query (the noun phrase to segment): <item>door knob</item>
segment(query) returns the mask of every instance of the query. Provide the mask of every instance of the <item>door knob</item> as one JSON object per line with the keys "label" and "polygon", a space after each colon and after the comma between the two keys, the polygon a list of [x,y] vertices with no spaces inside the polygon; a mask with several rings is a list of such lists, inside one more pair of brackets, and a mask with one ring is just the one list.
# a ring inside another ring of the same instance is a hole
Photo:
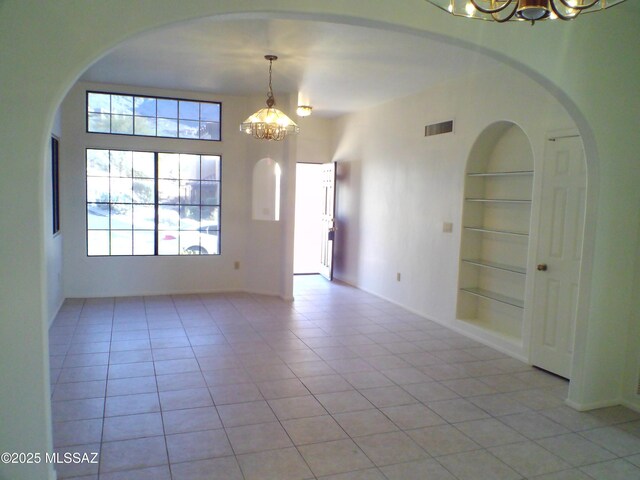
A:
{"label": "door knob", "polygon": [[547,271],[548,269],[547,265],[545,264],[538,264],[537,266],[537,270],[540,271]]}

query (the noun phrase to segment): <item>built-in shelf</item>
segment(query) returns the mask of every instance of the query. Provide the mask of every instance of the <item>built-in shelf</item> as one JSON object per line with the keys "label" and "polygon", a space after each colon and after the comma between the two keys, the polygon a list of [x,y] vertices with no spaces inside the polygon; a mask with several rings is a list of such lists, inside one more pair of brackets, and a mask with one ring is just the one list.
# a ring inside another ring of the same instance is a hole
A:
{"label": "built-in shelf", "polygon": [[527,205],[531,204],[531,200],[527,199],[505,199],[483,198],[466,198],[465,200],[469,202],[497,203],[506,203],[523,204],[527,204]]}
{"label": "built-in shelf", "polygon": [[467,176],[472,177],[505,177],[510,176],[529,175],[533,175],[534,172],[531,170],[524,170],[522,171],[516,171],[494,172],[484,172],[468,173]]}
{"label": "built-in shelf", "polygon": [[528,237],[528,233],[522,232],[505,231],[503,230],[488,229],[480,227],[464,227],[465,230],[486,233],[502,235],[506,235],[524,237]]}
{"label": "built-in shelf", "polygon": [[460,328],[496,347],[507,350],[521,357],[524,353],[524,338],[525,300],[527,293],[527,272],[533,192],[534,168],[533,154],[527,135],[516,125],[509,122],[496,122],[480,134],[468,158],[463,197],[463,210],[456,318],[460,320]]}
{"label": "built-in shelf", "polygon": [[517,266],[477,259],[462,259],[462,262],[484,268],[488,268],[520,274],[526,274],[526,268]]}
{"label": "built-in shelf", "polygon": [[512,306],[520,309],[524,309],[524,301],[522,300],[504,295],[479,288],[461,288],[460,291],[476,296]]}

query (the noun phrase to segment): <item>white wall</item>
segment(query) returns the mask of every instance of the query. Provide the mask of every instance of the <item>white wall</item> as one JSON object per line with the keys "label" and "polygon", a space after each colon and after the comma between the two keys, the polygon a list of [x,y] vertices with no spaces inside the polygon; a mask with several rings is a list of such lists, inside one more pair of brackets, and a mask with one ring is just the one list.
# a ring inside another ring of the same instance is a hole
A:
{"label": "white wall", "polygon": [[[44,245],[45,253],[47,286],[46,291],[47,298],[45,315],[50,325],[64,301],[62,276],[63,266],[63,258],[62,251],[64,230],[62,224],[60,230],[54,236],[52,228],[53,218],[51,149],[46,150],[44,180],[44,230],[45,234]],[[61,116],[60,108],[55,117],[51,134],[60,140],[62,135]],[[60,178],[63,173],[59,172]]]}
{"label": "white wall", "polygon": [[[249,98],[124,86],[78,83],[69,93],[63,103],[61,155],[62,219],[65,231],[64,250],[64,293],[66,297],[87,297],[141,295],[245,290],[280,295],[283,283],[280,268],[282,257],[280,252],[284,230],[281,222],[256,222],[251,220],[251,173],[254,165],[261,157],[270,156],[276,160],[283,157],[286,142],[259,142],[239,132],[238,125],[253,111],[254,103]],[[222,155],[221,254],[217,256],[117,257],[88,257],[86,253],[85,178],[85,148],[133,149]],[[85,93],[87,89],[216,101],[222,101],[222,141],[218,142],[94,134],[85,133]],[[235,261],[240,262],[240,270],[233,269]],[[276,256],[267,252],[277,251]]]}
{"label": "white wall", "polygon": [[[427,91],[342,118],[337,125],[334,159],[338,162],[337,205],[338,232],[334,270],[336,277],[379,295],[444,324],[454,327],[465,165],[472,145],[485,127],[499,120],[507,120],[519,125],[529,138],[539,170],[547,132],[575,126],[565,111],[550,95],[531,80],[506,66],[500,71],[457,80]],[[424,125],[449,119],[455,120],[454,133],[424,138]],[[497,89],[486,88],[480,96],[471,87],[501,85]],[[443,222],[453,222],[453,233],[443,233]],[[398,272],[402,274],[400,283],[395,279]]]}

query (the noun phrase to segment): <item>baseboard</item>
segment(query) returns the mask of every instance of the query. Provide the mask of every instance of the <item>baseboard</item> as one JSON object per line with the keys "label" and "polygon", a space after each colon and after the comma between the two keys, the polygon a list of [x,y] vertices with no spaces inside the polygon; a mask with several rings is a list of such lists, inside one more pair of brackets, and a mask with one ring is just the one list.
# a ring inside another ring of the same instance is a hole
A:
{"label": "baseboard", "polygon": [[578,411],[588,411],[597,409],[610,407],[617,406],[624,403],[620,399],[612,400],[605,400],[597,402],[587,403],[581,403],[573,401],[567,398],[565,402],[566,405]]}
{"label": "baseboard", "polygon": [[638,402],[634,402],[626,400],[621,400],[621,404],[627,408],[640,413],[640,405]]}

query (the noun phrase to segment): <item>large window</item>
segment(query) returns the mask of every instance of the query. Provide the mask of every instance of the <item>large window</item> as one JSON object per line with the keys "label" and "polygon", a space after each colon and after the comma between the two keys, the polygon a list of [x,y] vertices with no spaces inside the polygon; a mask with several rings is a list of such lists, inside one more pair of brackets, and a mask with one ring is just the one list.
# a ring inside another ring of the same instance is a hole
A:
{"label": "large window", "polygon": [[87,149],[86,154],[87,176],[87,255],[92,256],[145,255],[179,255],[190,254],[215,255],[220,253],[220,181],[221,161],[220,156],[95,149]]}
{"label": "large window", "polygon": [[168,98],[97,92],[87,91],[87,131],[91,133],[99,133],[193,139],[219,141],[220,137],[221,103]]}

